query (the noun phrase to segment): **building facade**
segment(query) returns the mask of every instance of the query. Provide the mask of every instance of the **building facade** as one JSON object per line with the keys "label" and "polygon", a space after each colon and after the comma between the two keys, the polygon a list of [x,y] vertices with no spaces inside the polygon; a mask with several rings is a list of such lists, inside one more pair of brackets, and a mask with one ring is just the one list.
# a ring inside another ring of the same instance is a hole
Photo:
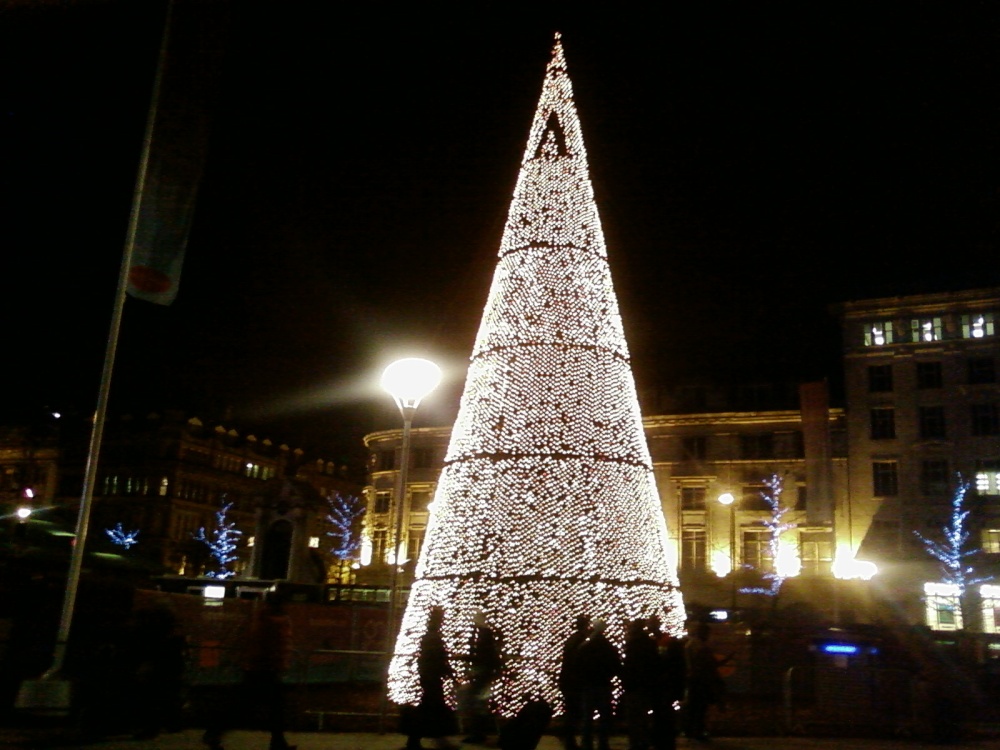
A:
{"label": "building facade", "polygon": [[[142,419],[123,419],[109,425],[105,432],[94,492],[91,526],[92,536],[121,523],[124,530],[139,530],[137,550],[171,574],[199,577],[215,567],[206,544],[193,538],[201,528],[210,540],[219,524],[217,514],[224,505],[231,505],[224,519],[241,532],[234,562],[229,568],[240,575],[312,582],[324,582],[327,566],[324,525],[328,498],[334,494],[360,494],[360,487],[344,478],[340,468],[325,460],[306,460],[303,451],[221,425],[207,425],[196,417],[152,414]],[[83,456],[71,453],[63,458],[60,505],[67,506],[79,502],[84,467]]]}
{"label": "building facade", "polygon": [[[883,575],[899,589],[913,591],[939,579],[934,564],[913,532],[937,539],[952,514],[951,502],[959,474],[973,486],[968,498],[972,536],[968,548],[981,548],[986,555],[978,562],[989,567],[1000,555],[1000,384],[997,369],[1000,352],[1000,288],[847,302],[838,307],[842,327],[849,452],[849,479],[853,511],[851,519],[852,539],[863,540],[859,553],[878,564]],[[943,600],[932,585],[913,609],[926,608],[928,625],[941,628],[961,627],[961,614],[954,601]],[[997,628],[991,610],[983,627],[989,630]]]}
{"label": "building facade", "polygon": [[[819,427],[801,409],[701,412],[646,417],[643,421],[669,536],[668,556],[678,569],[686,602],[711,608],[742,608],[759,604],[759,597],[739,593],[742,588],[760,583],[760,574],[780,569],[799,581],[788,586],[799,591],[788,595],[808,598],[807,591],[823,592],[822,582],[832,586],[832,565],[839,549],[848,554],[849,500],[847,491],[846,420],[843,409],[828,409],[821,398]],[[394,429],[365,435],[365,444],[370,453],[369,480],[364,492],[369,505],[364,532],[364,581],[385,581],[393,559],[402,430]],[[413,428],[411,461],[402,505],[401,544],[404,573],[411,577],[428,523],[428,503],[432,501],[452,430],[445,427]],[[768,491],[765,482],[776,474],[783,482],[782,502],[791,508],[784,520],[794,527],[782,534],[779,560],[774,559],[766,522],[773,514],[761,493]],[[733,400],[713,391],[704,399],[682,399],[683,403],[723,405]],[[834,600],[817,592],[817,607]],[[725,506],[718,498],[729,493],[735,501]]]}

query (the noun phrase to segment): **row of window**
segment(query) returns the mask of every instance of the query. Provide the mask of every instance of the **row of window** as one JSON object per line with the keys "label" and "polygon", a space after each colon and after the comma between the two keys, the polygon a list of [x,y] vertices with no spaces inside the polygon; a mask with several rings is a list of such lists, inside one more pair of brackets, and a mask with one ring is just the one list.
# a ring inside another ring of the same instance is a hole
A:
{"label": "row of window", "polygon": [[[379,564],[390,564],[394,562],[391,546],[389,540],[388,530],[383,528],[376,528],[371,533],[371,554],[370,563]],[[411,528],[405,539],[401,549],[402,562],[415,561],[418,557],[423,547],[425,535],[425,529]]]}
{"label": "row of window", "polygon": [[[1000,434],[1000,407],[994,403],[969,404],[969,425],[971,436],[992,436]],[[945,407],[938,405],[917,407],[917,426],[920,439],[946,439],[948,435]],[[890,406],[883,406],[870,409],[870,439],[875,440],[893,439],[897,437],[896,429],[895,408]]]}
{"label": "row of window", "polygon": [[[432,448],[423,448],[415,447],[410,451],[409,468],[419,469],[434,468],[440,464],[440,452]],[[396,450],[383,450],[371,453],[369,461],[372,471],[394,471],[397,467]]]}
{"label": "row of window", "polygon": [[[770,432],[746,434],[739,435],[739,458],[744,460],[795,459],[804,457],[804,446],[802,433],[798,430],[778,433]],[[708,459],[708,436],[683,436],[680,441],[680,461],[700,461]]]}
{"label": "row of window", "polygon": [[[798,554],[801,565],[800,575],[829,575],[835,549],[833,531],[812,531],[802,530],[798,536]],[[771,545],[771,532],[765,528],[745,528],[740,530],[740,556],[738,564],[751,567],[763,573],[769,573],[775,571]],[[681,572],[706,572],[709,568],[707,533],[704,527],[683,527],[682,532],[681,559]]]}
{"label": "row of window", "polygon": [[[921,493],[925,495],[948,495],[953,489],[951,483],[953,478],[948,459],[923,459],[920,464],[920,483]],[[898,479],[898,465],[896,461],[874,461],[872,467],[873,495],[877,497],[895,496],[899,494]],[[980,461],[975,475],[974,484],[975,488],[980,495],[1000,495],[1000,461]]]}
{"label": "row of window", "polygon": [[101,484],[103,496],[149,496],[153,495],[164,496],[168,495],[170,483],[168,477],[154,478],[146,476],[136,476],[106,475]]}
{"label": "row of window", "polygon": [[995,336],[995,312],[981,312],[956,316],[935,316],[912,318],[905,320],[877,320],[865,322],[862,327],[864,346],[883,346],[892,344],[933,342],[951,338],[976,339]]}
{"label": "row of window", "polygon": [[[978,356],[966,358],[966,384],[987,384],[997,382],[995,359],[990,356]],[[942,361],[923,361],[915,363],[916,386],[920,389],[941,389],[944,384]],[[868,366],[868,392],[892,392],[894,388],[894,364],[884,364]]]}
{"label": "row of window", "polygon": [[[411,512],[426,512],[430,503],[433,498],[433,492],[429,489],[419,489],[417,490],[410,490],[409,495]],[[389,513],[391,507],[392,495],[392,491],[376,491],[372,511],[377,514]]]}

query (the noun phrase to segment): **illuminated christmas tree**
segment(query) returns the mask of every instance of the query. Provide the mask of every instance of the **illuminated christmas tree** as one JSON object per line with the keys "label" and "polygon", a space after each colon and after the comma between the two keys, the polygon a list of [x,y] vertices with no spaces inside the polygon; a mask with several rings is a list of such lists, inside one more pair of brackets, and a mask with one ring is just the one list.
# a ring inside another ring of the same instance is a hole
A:
{"label": "illuminated christmas tree", "polygon": [[499,252],[499,259],[470,362],[464,393],[431,512],[426,539],[390,669],[390,698],[404,705],[419,701],[415,658],[430,607],[440,604],[446,611],[443,632],[458,673],[468,651],[474,611],[481,608],[503,639],[505,671],[492,696],[503,715],[513,715],[529,694],[561,707],[556,678],[561,647],[579,613],[607,620],[611,637],[621,647],[625,620],[658,614],[668,632],[680,632],[685,614],[674,573],[667,561],[667,533],[643,430],[631,367],[562,46],[557,35],[529,136]]}

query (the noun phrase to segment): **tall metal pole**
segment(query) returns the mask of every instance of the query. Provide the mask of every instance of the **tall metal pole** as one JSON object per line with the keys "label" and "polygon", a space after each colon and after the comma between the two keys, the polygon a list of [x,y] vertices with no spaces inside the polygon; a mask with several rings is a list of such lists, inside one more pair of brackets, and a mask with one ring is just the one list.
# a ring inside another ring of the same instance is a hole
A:
{"label": "tall metal pole", "polygon": [[144,192],[165,61],[169,40],[173,6],[171,1],[168,6],[150,107],[148,114],[142,152],[134,190],[125,246],[123,252],[99,390],[88,449],[83,486],[60,622],[57,634],[52,666],[41,678],[46,680],[57,677],[64,665],[83,561],[97,471],[100,447],[105,423],[111,383],[128,283],[128,274],[131,267],[141,205]]}
{"label": "tall metal pole", "polygon": [[388,706],[388,691],[389,665],[394,654],[397,633],[395,628],[399,609],[399,584],[401,548],[405,497],[407,483],[412,420],[417,408],[398,403],[403,420],[403,428],[400,463],[395,490],[395,500],[393,506],[394,546],[389,595],[389,603],[386,630],[385,652],[386,656],[386,683],[382,693],[379,727],[379,734],[384,733],[384,727]]}

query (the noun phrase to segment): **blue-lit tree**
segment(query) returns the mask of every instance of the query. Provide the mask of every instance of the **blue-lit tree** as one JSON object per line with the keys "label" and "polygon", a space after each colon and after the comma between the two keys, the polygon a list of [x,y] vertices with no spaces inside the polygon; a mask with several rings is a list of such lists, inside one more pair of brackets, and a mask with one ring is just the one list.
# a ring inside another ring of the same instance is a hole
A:
{"label": "blue-lit tree", "polygon": [[342,496],[338,493],[328,498],[329,513],[324,519],[328,526],[326,535],[330,540],[329,554],[338,562],[337,580],[344,578],[345,568],[349,562],[358,558],[361,546],[361,520],[366,511],[359,497],[349,495]]}
{"label": "blue-lit tree", "polygon": [[132,546],[138,543],[137,537],[139,533],[138,529],[130,531],[125,531],[121,522],[118,522],[114,528],[109,529],[105,529],[105,532],[112,542],[117,545],[123,547],[127,550]]}
{"label": "blue-lit tree", "polygon": [[947,524],[942,527],[942,541],[936,541],[923,536],[920,532],[914,531],[915,536],[921,541],[926,552],[938,562],[942,582],[956,587],[963,614],[967,608],[966,597],[969,589],[977,584],[990,580],[991,576],[978,576],[970,563],[972,558],[980,554],[981,550],[969,544],[970,534],[967,525],[971,512],[966,506],[966,500],[970,485],[958,474],[956,487],[952,497],[950,517]]}
{"label": "blue-lit tree", "polygon": [[227,515],[233,503],[224,503],[216,513],[217,524],[210,539],[206,534],[204,526],[192,535],[194,539],[201,542],[207,546],[210,554],[215,560],[219,570],[206,572],[206,576],[211,578],[226,579],[232,576],[236,573],[228,569],[228,564],[239,558],[234,553],[237,547],[237,543],[242,532],[236,528],[236,523],[227,521]]}
{"label": "blue-lit tree", "polygon": [[792,509],[782,501],[783,487],[783,478],[776,473],[763,480],[766,490],[761,491],[760,495],[770,509],[770,516],[762,522],[769,533],[768,546],[774,570],[763,572],[762,577],[767,584],[766,586],[741,588],[740,593],[760,594],[776,598],[779,595],[784,582],[788,577],[782,557],[781,536],[786,532],[796,528],[797,524],[786,520],[786,515]]}

